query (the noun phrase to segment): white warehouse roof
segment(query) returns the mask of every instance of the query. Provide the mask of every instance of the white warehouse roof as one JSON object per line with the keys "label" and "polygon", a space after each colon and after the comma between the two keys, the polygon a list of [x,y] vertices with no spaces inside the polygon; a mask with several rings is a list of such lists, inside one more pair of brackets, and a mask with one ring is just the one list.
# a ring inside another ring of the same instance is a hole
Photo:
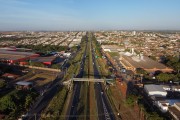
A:
{"label": "white warehouse roof", "polygon": [[167,93],[163,88],[161,85],[155,85],[152,84],[148,85],[144,85],[144,89],[149,96],[163,97],[166,97]]}

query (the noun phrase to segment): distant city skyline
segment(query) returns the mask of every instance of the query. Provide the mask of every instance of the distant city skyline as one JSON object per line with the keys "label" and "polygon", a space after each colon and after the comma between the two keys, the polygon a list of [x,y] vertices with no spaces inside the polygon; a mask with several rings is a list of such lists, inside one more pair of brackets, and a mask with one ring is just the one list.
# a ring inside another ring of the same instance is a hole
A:
{"label": "distant city skyline", "polygon": [[180,2],[179,0],[0,0],[0,31],[41,31],[60,31],[67,30],[65,31],[82,30],[180,30],[180,6],[179,8]]}

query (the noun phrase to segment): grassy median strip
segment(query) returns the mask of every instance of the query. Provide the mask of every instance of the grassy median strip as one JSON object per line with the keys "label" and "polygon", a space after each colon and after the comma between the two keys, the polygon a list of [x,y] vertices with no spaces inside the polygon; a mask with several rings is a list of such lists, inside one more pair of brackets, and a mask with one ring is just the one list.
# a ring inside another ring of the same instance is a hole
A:
{"label": "grassy median strip", "polygon": [[[84,83],[79,83],[81,84],[80,95],[80,100],[78,104],[77,111],[78,115],[77,119],[80,120],[86,120],[90,118],[88,118],[89,116],[89,107],[88,105],[89,97],[88,93],[89,95],[89,86],[87,82],[82,82]],[[84,67],[84,71],[83,78],[88,78],[89,70],[89,50],[88,52],[89,48],[89,40],[87,44],[86,57]]]}
{"label": "grassy median strip", "polygon": [[105,60],[102,58],[102,54],[101,54],[99,45],[94,39],[93,42],[93,46],[95,46],[95,54],[97,57],[96,62],[97,60],[98,66],[98,68],[100,72],[102,77],[106,77],[110,75],[106,64],[107,64]]}
{"label": "grassy median strip", "polygon": [[[84,51],[85,53],[86,45],[86,41],[83,39],[81,42],[81,48],[79,52],[76,56],[77,57],[73,58],[74,64],[73,62],[69,61],[71,62],[71,66],[70,67],[75,65],[74,63],[76,63],[76,68],[74,67],[73,67],[70,69],[67,70],[69,71],[68,74],[65,75],[68,76],[63,79],[65,80],[69,80],[72,76],[74,72],[75,76],[79,73],[80,69],[81,69],[80,62],[82,62]],[[65,103],[64,106],[63,111],[61,115],[62,116],[61,119],[64,120],[65,120],[67,116],[66,116],[69,105],[71,100],[69,100],[73,98],[71,97],[73,92],[69,92]]]}
{"label": "grassy median strip", "polygon": [[85,51],[85,43],[83,42],[81,46],[81,50],[79,52],[75,57],[76,58],[72,58],[74,59],[69,61],[70,67],[69,67],[67,72],[66,75],[65,75],[63,80],[67,80],[71,79],[73,74],[77,75],[79,71],[80,68],[81,70],[80,65],[80,63],[82,59],[84,51]]}
{"label": "grassy median strip", "polygon": [[[90,118],[88,119],[93,120],[97,120],[98,113],[97,108],[98,110],[97,105],[97,103],[95,97],[94,83],[90,83],[89,88],[89,110]],[[89,69],[89,73],[92,75],[88,78],[94,78],[94,71],[93,67],[92,54],[92,50],[91,45],[90,43],[89,58],[89,63],[90,61]],[[91,44],[91,40],[92,40],[90,37],[90,42]]]}

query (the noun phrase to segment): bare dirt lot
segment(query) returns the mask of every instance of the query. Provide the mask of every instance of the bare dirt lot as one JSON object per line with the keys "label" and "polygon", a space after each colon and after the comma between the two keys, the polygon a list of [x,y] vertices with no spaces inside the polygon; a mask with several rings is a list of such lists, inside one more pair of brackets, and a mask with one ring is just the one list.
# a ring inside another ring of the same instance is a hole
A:
{"label": "bare dirt lot", "polygon": [[29,71],[29,72],[22,76],[16,79],[15,81],[26,81],[33,82],[35,88],[37,89],[41,89],[41,87],[44,87],[50,83],[55,79],[58,74],[58,72],[47,71],[43,70],[29,69],[30,68],[26,69],[25,70],[25,71]]}
{"label": "bare dirt lot", "polygon": [[111,95],[114,105],[116,106],[117,112],[118,110],[122,119],[123,120],[138,120],[139,118],[137,114],[134,110],[135,109],[131,107],[126,104],[125,101],[124,97],[117,86],[112,86],[110,87]]}

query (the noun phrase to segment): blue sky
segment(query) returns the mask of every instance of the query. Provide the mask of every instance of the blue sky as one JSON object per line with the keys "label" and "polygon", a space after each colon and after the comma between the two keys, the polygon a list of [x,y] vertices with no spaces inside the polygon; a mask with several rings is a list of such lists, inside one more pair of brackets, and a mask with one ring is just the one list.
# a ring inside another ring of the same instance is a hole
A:
{"label": "blue sky", "polygon": [[122,30],[126,29],[129,30],[133,29],[140,30],[180,30],[180,0],[0,0],[0,31],[7,30],[103,30],[115,29]]}

